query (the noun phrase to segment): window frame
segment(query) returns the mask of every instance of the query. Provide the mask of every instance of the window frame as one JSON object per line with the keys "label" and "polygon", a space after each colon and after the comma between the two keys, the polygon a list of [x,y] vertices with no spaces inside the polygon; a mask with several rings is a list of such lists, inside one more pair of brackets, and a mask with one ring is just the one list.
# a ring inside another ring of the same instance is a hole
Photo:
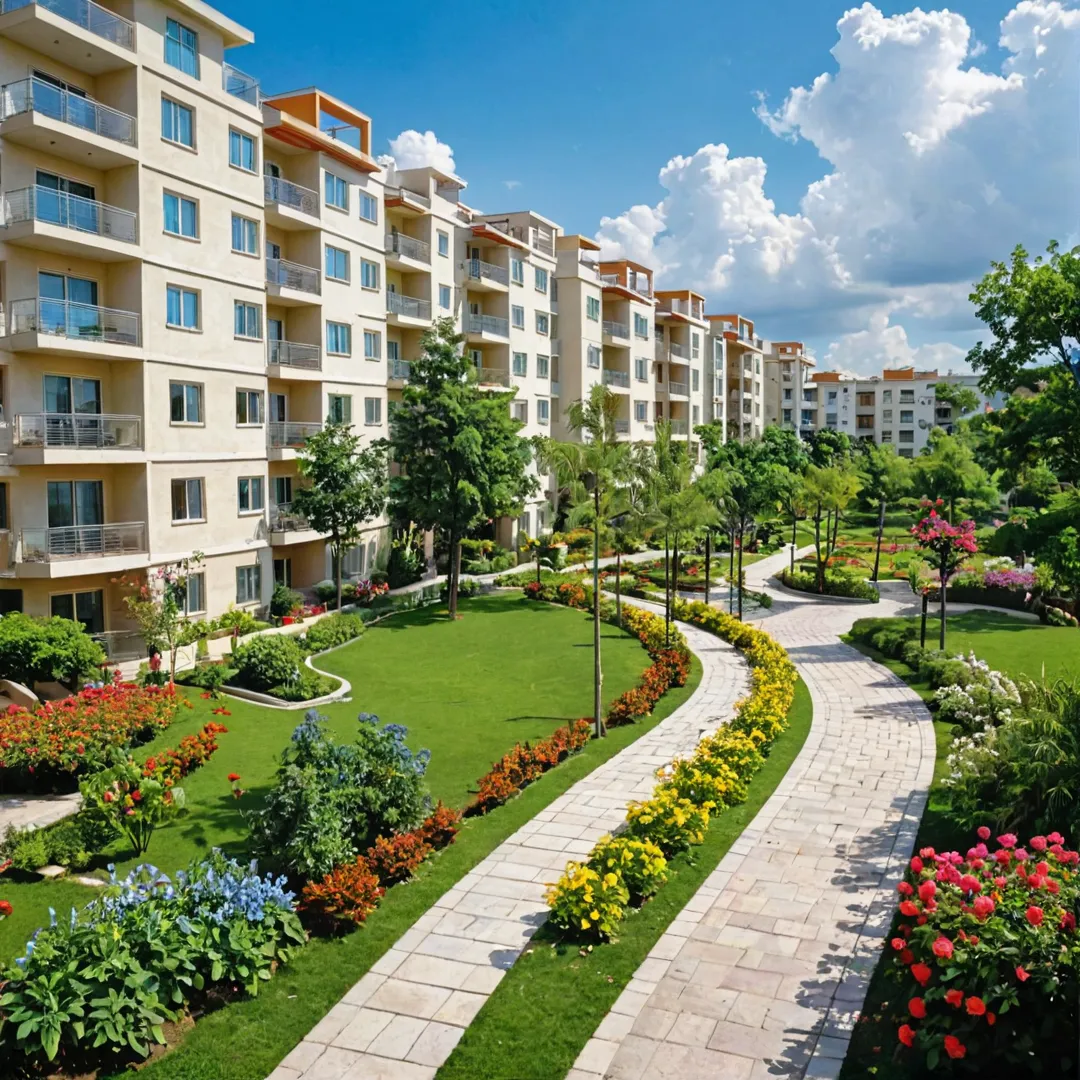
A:
{"label": "window frame", "polygon": [[440,256],[446,257],[450,257],[450,234],[442,230],[437,230],[437,251]]}
{"label": "window frame", "polygon": [[[382,399],[379,397],[364,397],[364,425],[368,427],[378,426],[382,426]],[[371,419],[370,416],[373,410],[375,419]],[[369,407],[374,406],[374,410]]]}
{"label": "window frame", "polygon": [[[349,250],[324,242],[324,276],[328,280],[340,283],[349,284],[351,279],[351,259]],[[344,261],[344,276],[331,272],[330,263],[331,252],[334,254],[335,271],[337,267],[338,256],[342,256]]]}
{"label": "window frame", "polygon": [[[162,106],[161,117],[161,139],[171,145],[180,147],[195,152],[197,139],[196,126],[196,113],[195,109],[163,93],[161,97]],[[187,143],[178,138],[171,137],[166,134],[166,105],[176,110],[176,114],[172,114],[178,129],[179,111],[186,111],[190,119],[189,124],[190,128],[191,142]]]}
{"label": "window frame", "polygon": [[514,351],[512,355],[511,374],[517,377],[527,377],[528,373],[528,354],[525,352]]}
{"label": "window frame", "polygon": [[[347,394],[332,393],[327,395],[327,416],[331,418],[331,422],[338,423],[352,424],[352,394]],[[342,418],[339,419],[333,418],[334,406],[336,402],[341,402],[345,404],[342,410]]]}
{"label": "window frame", "polygon": [[[164,54],[163,58],[166,65],[170,66],[198,80],[200,75],[199,33],[172,17],[167,17],[165,33],[163,36]],[[170,44],[174,44],[177,50],[177,59],[182,59],[185,54],[184,34],[190,35],[194,40],[194,46],[188,54],[193,57],[194,70],[188,70],[182,63],[170,60]],[[174,28],[180,32],[176,37],[171,36],[170,31]]]}
{"label": "window frame", "polygon": [[[242,605],[261,604],[261,563],[235,567],[236,593],[236,605]],[[241,592],[241,580],[244,580],[246,596],[242,597]],[[254,597],[249,594],[253,591],[255,593]],[[255,586],[252,591],[251,586]]]}
{"label": "window frame", "polygon": [[[237,427],[246,428],[255,428],[263,426],[265,413],[263,399],[263,394],[261,390],[244,387],[237,387],[235,393],[235,423]],[[259,419],[255,421],[251,420],[251,401],[253,397],[257,404]],[[241,420],[239,415],[241,396],[245,401],[244,409],[247,419]]]}
{"label": "window frame", "polygon": [[[449,311],[452,310],[452,290],[450,285],[438,284],[438,305],[441,310]],[[445,293],[446,303],[442,302]]]}
{"label": "window frame", "polygon": [[[177,477],[170,480],[171,524],[176,525],[206,523],[205,477]],[[196,484],[199,495],[199,504],[200,516],[196,517],[187,516],[183,517],[177,517],[175,496],[178,484],[184,485],[184,507],[186,512],[190,510],[190,497],[188,484]]]}
{"label": "window frame", "polygon": [[537,397],[536,400],[537,424],[547,426],[550,424],[550,403],[547,398]]}
{"label": "window frame", "polygon": [[[237,476],[237,508],[238,516],[253,516],[265,514],[266,502],[265,477],[261,475]],[[243,484],[247,484],[247,494],[249,506],[245,509],[242,504],[241,490]],[[258,492],[260,506],[251,505],[254,492]]]}
{"label": "window frame", "polygon": [[[201,320],[202,311],[201,306],[201,291],[184,286],[167,283],[166,288],[167,293],[166,312],[166,329],[179,330],[189,333],[200,333],[202,329]],[[195,297],[195,312],[196,318],[195,325],[190,326],[183,322],[175,323],[169,321],[169,296],[172,291],[179,293],[180,299],[180,311],[182,319],[186,313],[184,298],[189,295]]]}
{"label": "window frame", "polygon": [[[596,345],[588,344],[586,352],[586,364],[589,369],[599,370],[601,366],[602,356],[602,351],[600,347]],[[592,361],[595,356],[595,362]]]}
{"label": "window frame", "polygon": [[[230,240],[232,253],[240,254],[252,258],[257,258],[259,254],[259,221],[247,217],[234,211],[231,215],[231,236]],[[249,235],[252,241],[250,249],[236,246],[238,223],[241,228],[241,240],[245,242]]]}
{"label": "window frame", "polygon": [[586,318],[589,320],[599,322],[600,319],[601,305],[599,297],[586,296]]}
{"label": "window frame", "polygon": [[[262,341],[263,337],[262,328],[262,309],[260,305],[244,300],[234,299],[234,338],[239,340],[252,341]],[[242,308],[245,312],[245,324],[246,324],[248,312],[254,312],[255,324],[255,333],[248,333],[246,325],[243,332],[238,331],[238,317]]]}
{"label": "window frame", "polygon": [[524,260],[519,258],[511,257],[510,262],[511,281],[517,285],[523,286],[525,277],[524,272]]}
{"label": "window frame", "polygon": [[[511,305],[511,328],[525,330],[525,308],[521,305]],[[520,313],[520,322],[518,321],[518,313]]]}
{"label": "window frame", "polygon": [[[249,174],[257,174],[259,165],[258,152],[258,143],[254,136],[238,128],[229,126],[229,163],[230,167]],[[250,143],[251,159],[252,164],[250,168],[242,162],[244,157],[243,149]],[[240,148],[239,161],[233,161],[233,155],[234,135]]]}
{"label": "window frame", "polygon": [[[326,324],[326,350],[328,355],[352,357],[351,341],[351,332],[352,328],[350,324],[327,319]],[[335,328],[335,336],[344,331],[344,343],[346,347],[344,351],[331,346],[331,327]]]}
{"label": "window frame", "polygon": [[537,266],[534,269],[534,289],[538,292],[547,295],[549,287],[549,275],[547,269]]}
{"label": "window frame", "polygon": [[[380,331],[366,329],[363,331],[364,339],[364,360],[379,361],[382,359],[382,335]],[[369,354],[368,347],[369,339],[374,343],[375,351]]]}
{"label": "window frame", "polygon": [[[378,224],[378,201],[377,197],[367,192],[361,190],[359,204],[360,202],[359,213],[360,220],[374,224]],[[369,203],[374,209],[374,216],[369,216],[364,212]]]}
{"label": "window frame", "polygon": [[[206,612],[206,592],[205,571],[187,574],[185,580],[185,588],[184,611],[185,615],[197,614]],[[199,592],[200,606],[193,606],[191,602],[191,596],[193,591]],[[196,589],[192,590],[192,585],[195,580],[199,583]]]}
{"label": "window frame", "polygon": [[[163,233],[169,236],[198,242],[200,238],[200,224],[199,201],[163,187],[162,192],[162,209]],[[177,216],[178,230],[174,231],[168,228],[168,216],[165,202],[170,199],[175,200],[177,205]],[[184,218],[184,203],[190,205],[194,210],[193,216],[194,232],[190,234],[183,232]]]}
{"label": "window frame", "polygon": [[540,335],[546,337],[550,336],[550,316],[547,312],[535,311],[535,332]]}
{"label": "window frame", "polygon": [[[371,260],[361,258],[361,273],[360,284],[362,289],[366,291],[378,291],[380,288],[380,281],[379,264]],[[373,285],[368,279],[373,276],[374,281]]]}
{"label": "window frame", "polygon": [[[349,195],[349,182],[328,169],[324,169],[324,177],[323,200],[326,206],[342,212],[348,213]],[[344,190],[344,204],[334,201],[339,190]],[[331,189],[329,185],[332,180],[334,197],[331,197]]]}
{"label": "window frame", "polygon": [[[170,426],[181,426],[198,427],[205,426],[205,384],[188,382],[177,380],[169,380],[169,402]],[[181,387],[185,389],[180,399],[183,403],[184,419],[173,419],[172,413],[173,393],[173,387]],[[194,388],[197,392],[199,418],[195,420],[187,419],[188,396],[186,392],[187,388]]]}
{"label": "window frame", "polygon": [[542,379],[550,379],[550,355],[537,353],[536,356],[536,377]]}

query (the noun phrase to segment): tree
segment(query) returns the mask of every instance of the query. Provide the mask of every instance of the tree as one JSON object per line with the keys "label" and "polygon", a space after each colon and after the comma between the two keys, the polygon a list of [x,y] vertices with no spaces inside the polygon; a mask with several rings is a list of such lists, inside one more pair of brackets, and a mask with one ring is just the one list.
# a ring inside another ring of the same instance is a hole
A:
{"label": "tree", "polygon": [[[806,498],[815,529],[815,549],[816,573],[818,592],[823,594],[825,590],[825,569],[837,542],[837,529],[830,527],[834,514],[838,525],[840,515],[848,507],[859,491],[859,480],[855,472],[836,466],[824,467],[809,465],[804,480]],[[825,538],[822,544],[821,527],[825,521]]]}
{"label": "tree", "polygon": [[858,465],[862,496],[878,504],[878,526],[875,559],[871,580],[876,582],[878,578],[881,548],[887,505],[903,496],[911,487],[911,466],[909,460],[898,455],[893,444],[867,444]]}
{"label": "tree", "polygon": [[943,501],[937,500],[936,505],[925,500],[923,504],[930,511],[919,523],[912,527],[911,532],[920,548],[932,553],[939,574],[940,590],[940,627],[939,648],[944,651],[946,639],[946,598],[948,581],[968,556],[977,552],[974,521],[969,519],[955,526],[939,516],[936,509]]}
{"label": "tree", "polygon": [[1072,378],[1076,388],[1080,392],[1080,262],[1080,247],[1062,252],[1055,240],[1046,247],[1049,258],[1038,256],[1032,261],[1022,245],[1013,249],[1011,263],[992,262],[991,269],[975,286],[969,298],[976,307],[976,314],[991,332],[993,339],[988,346],[979,341],[966,358],[974,369],[987,372],[983,383],[993,389],[1010,392],[1017,386],[1020,370],[1048,355]]}
{"label": "tree", "polygon": [[822,428],[816,430],[808,440],[810,462],[819,467],[825,468],[841,464],[851,458],[852,444],[850,437],[846,433],[827,428]]}
{"label": "tree", "polygon": [[428,529],[444,529],[449,541],[448,592],[449,617],[456,618],[461,539],[481,522],[519,514],[527,498],[538,489],[536,479],[527,472],[533,452],[528,441],[520,436],[522,424],[510,416],[509,403],[515,394],[484,391],[477,385],[474,365],[461,352],[464,337],[456,332],[453,319],[440,319],[421,339],[422,356],[411,364],[410,379],[402,391],[402,401],[390,418],[391,455],[401,471],[390,480],[390,504],[394,516]]}
{"label": "tree", "polygon": [[600,619],[599,554],[601,533],[623,509],[619,491],[628,481],[632,459],[630,444],[617,441],[615,421],[620,408],[620,397],[603,384],[594,384],[587,399],[575,401],[567,410],[566,421],[570,431],[581,436],[581,441],[564,442],[547,439],[539,440],[539,459],[543,467],[555,472],[559,484],[568,488],[572,507],[569,518],[573,524],[589,527],[593,532],[594,699],[594,734],[598,738],[604,734],[602,715],[602,676]]}
{"label": "tree", "polygon": [[175,674],[179,647],[190,643],[186,606],[188,578],[204,560],[201,551],[195,553],[175,564],[158,567],[156,572],[149,572],[147,582],[138,585],[135,593],[124,598],[128,611],[137,624],[148,649],[165,649],[170,657],[169,678],[171,683]]}
{"label": "tree", "polygon": [[313,529],[328,536],[336,586],[337,610],[342,608],[342,568],[345,551],[360,539],[363,524],[380,516],[385,511],[387,492],[387,466],[385,445],[377,442],[362,448],[361,437],[353,432],[352,424],[328,420],[322,430],[309,438],[298,454],[298,470],[307,483],[295,491],[292,504],[295,512],[305,518]]}
{"label": "tree", "polygon": [[773,471],[773,484],[777,502],[785,514],[790,515],[792,526],[790,552],[790,570],[794,572],[798,521],[806,515],[807,511],[806,491],[802,471],[794,471],[789,468],[779,467]]}
{"label": "tree", "polygon": [[943,499],[949,504],[949,521],[954,519],[956,502],[961,499],[989,504],[996,500],[997,492],[989,476],[976,460],[972,448],[961,435],[949,435],[937,428],[931,432],[926,449],[915,462],[915,480],[917,493],[929,499]]}
{"label": "tree", "polygon": [[1080,532],[1074,527],[1070,526],[1050,538],[1040,549],[1040,557],[1044,559],[1052,571],[1056,581],[1073,600],[1076,608],[1080,612]]}
{"label": "tree", "polygon": [[954,418],[958,419],[964,414],[973,412],[978,408],[980,399],[978,394],[971,388],[959,383],[940,382],[935,386],[935,398],[938,403],[947,404],[957,410],[960,415]]}

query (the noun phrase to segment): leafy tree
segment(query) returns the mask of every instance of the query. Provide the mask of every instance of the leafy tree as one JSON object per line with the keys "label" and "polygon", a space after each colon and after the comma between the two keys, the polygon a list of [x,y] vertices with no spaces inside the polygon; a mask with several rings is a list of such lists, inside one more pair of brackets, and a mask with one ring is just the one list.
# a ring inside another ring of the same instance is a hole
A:
{"label": "leafy tree", "polygon": [[974,412],[978,408],[980,399],[975,390],[963,384],[943,382],[937,384],[935,388],[935,399],[938,403],[950,405],[960,415],[954,415],[954,419],[958,419],[965,414]]}
{"label": "leafy tree", "polygon": [[1015,506],[1024,507],[1045,508],[1059,487],[1057,478],[1051,469],[1041,461],[1024,466],[1017,479],[1012,501]]}
{"label": "leafy tree", "polygon": [[12,612],[0,617],[0,678],[10,679],[32,687],[35,682],[58,681],[69,683],[81,676],[97,675],[107,658],[97,641],[90,637],[81,623],[60,617],[36,618],[20,612]]}
{"label": "leafy tree", "polygon": [[1080,601],[1080,532],[1076,527],[1070,526],[1048,538],[1039,551],[1040,558],[1045,561],[1053,572],[1056,581],[1074,601]]}
{"label": "leafy tree", "polygon": [[422,356],[412,363],[409,381],[402,391],[402,401],[392,414],[390,425],[391,453],[401,472],[390,481],[390,503],[395,517],[413,522],[426,529],[439,528],[447,533],[449,544],[448,603],[450,618],[456,617],[461,539],[482,521],[519,514],[528,496],[537,489],[536,479],[527,472],[533,450],[520,433],[522,424],[511,417],[508,405],[514,394],[483,391],[477,385],[474,366],[461,352],[464,337],[456,332],[453,319],[439,319],[422,337]]}
{"label": "leafy tree", "polygon": [[328,420],[322,430],[309,438],[298,455],[298,470],[307,483],[294,492],[293,510],[307,519],[313,529],[328,536],[335,576],[337,609],[342,607],[342,568],[344,552],[360,540],[363,524],[380,516],[385,511],[387,491],[387,466],[385,445],[378,442],[362,448],[360,438],[349,423]]}
{"label": "leafy tree", "polygon": [[783,511],[791,520],[790,569],[794,572],[798,521],[804,518],[807,512],[807,503],[806,490],[803,478],[803,469],[796,471],[781,466],[773,469],[773,487],[777,502]]}
{"label": "leafy tree", "polygon": [[170,657],[169,679],[174,679],[179,647],[190,643],[189,626],[185,611],[188,578],[204,560],[201,551],[195,553],[175,564],[160,567],[149,575],[145,583],[137,584],[135,593],[124,598],[125,604],[149,649],[165,649]]}
{"label": "leafy tree", "polygon": [[[825,593],[825,568],[837,544],[837,529],[830,526],[834,516],[837,526],[841,515],[857,495],[859,488],[859,478],[853,471],[836,466],[825,467],[809,465],[804,479],[806,498],[815,530],[815,555],[818,592]],[[825,536],[823,545],[821,531],[823,520],[825,524]]]}
{"label": "leafy tree", "polygon": [[940,631],[939,648],[944,651],[946,639],[946,598],[949,579],[962,564],[968,556],[976,553],[975,522],[969,519],[954,525],[939,516],[937,510],[941,500],[935,502],[923,501],[929,512],[911,531],[919,547],[932,554],[934,563],[938,571],[940,588]]}
{"label": "leafy tree", "polygon": [[810,462],[817,466],[824,468],[839,465],[851,458],[853,447],[851,439],[846,433],[827,428],[816,429],[808,441]]}
{"label": "leafy tree", "polygon": [[994,389],[1010,392],[1016,387],[1021,369],[1044,357],[1051,357],[1074,382],[1080,392],[1080,350],[1075,346],[1080,337],[1080,247],[1063,252],[1054,240],[1047,247],[1048,258],[1038,256],[1031,260],[1026,250],[1019,245],[1012,251],[1011,263],[992,262],[991,269],[975,286],[970,296],[978,317],[992,333],[994,339],[987,345],[979,341],[966,358],[974,369],[987,372],[983,382]]}
{"label": "leafy tree", "polygon": [[970,444],[961,435],[949,435],[938,428],[931,432],[926,449],[915,462],[915,484],[918,494],[932,500],[940,498],[948,503],[950,522],[955,516],[955,506],[958,499],[990,504],[996,500],[997,492],[989,476],[976,460]]}
{"label": "leafy tree", "polygon": [[910,488],[912,479],[910,461],[898,455],[893,444],[877,444],[867,443],[858,465],[862,496],[878,505],[878,526],[874,566],[871,580],[876,582],[878,578],[881,548],[887,505],[904,496]]}

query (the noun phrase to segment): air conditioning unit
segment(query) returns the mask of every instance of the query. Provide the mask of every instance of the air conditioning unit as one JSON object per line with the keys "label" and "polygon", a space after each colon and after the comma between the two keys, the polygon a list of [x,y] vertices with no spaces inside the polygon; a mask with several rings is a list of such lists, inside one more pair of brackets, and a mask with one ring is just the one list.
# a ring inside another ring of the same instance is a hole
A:
{"label": "air conditioning unit", "polygon": [[933,404],[935,399],[930,397],[924,397],[919,399],[919,404],[925,407]]}
{"label": "air conditioning unit", "polygon": [[918,426],[922,429],[926,429],[929,425],[929,422],[925,419],[920,419],[918,422]]}

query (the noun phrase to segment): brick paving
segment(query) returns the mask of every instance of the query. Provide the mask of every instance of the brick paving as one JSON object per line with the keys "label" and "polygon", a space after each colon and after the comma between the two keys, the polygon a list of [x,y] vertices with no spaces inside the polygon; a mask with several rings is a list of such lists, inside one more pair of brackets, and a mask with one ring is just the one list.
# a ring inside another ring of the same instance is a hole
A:
{"label": "brick paving", "polygon": [[692,750],[703,734],[731,716],[733,703],[750,687],[747,669],[735,649],[697,628],[682,625],[689,644],[702,663],[703,678],[692,696],[675,713],[574,785],[510,837],[438,900],[346,994],[272,1073],[271,1080],[428,1080],[449,1056],[468,1025],[547,916],[545,884],[556,879],[568,859],[586,855],[597,839],[623,822],[627,802],[650,795],[658,768]]}
{"label": "brick paving", "polygon": [[[699,1080],[763,1080],[767,1077],[837,1077],[891,918],[896,883],[911,852],[933,772],[936,747],[929,715],[918,696],[897,678],[837,639],[857,617],[905,613],[911,607],[891,598],[871,607],[827,604],[773,592],[775,608],[765,627],[788,649],[814,699],[813,725],[804,747],[777,790],[657,944],[580,1055],[566,1080]],[[785,552],[748,568],[748,587],[758,589],[788,560]]]}

